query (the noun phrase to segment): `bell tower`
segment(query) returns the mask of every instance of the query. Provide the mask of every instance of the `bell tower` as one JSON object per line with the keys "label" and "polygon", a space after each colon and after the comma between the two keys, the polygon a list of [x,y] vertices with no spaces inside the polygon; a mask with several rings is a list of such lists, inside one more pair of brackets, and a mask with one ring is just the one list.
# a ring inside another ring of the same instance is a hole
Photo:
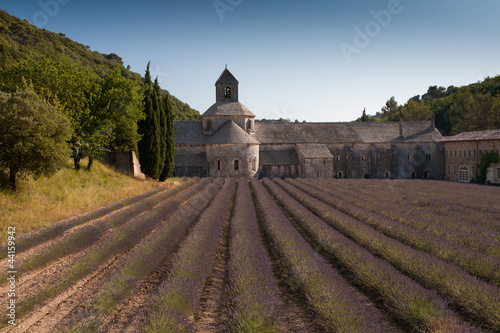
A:
{"label": "bell tower", "polygon": [[226,68],[217,81],[215,85],[216,87],[216,102],[219,103],[238,102],[238,86],[239,82],[238,81],[231,72],[227,68],[226,64]]}

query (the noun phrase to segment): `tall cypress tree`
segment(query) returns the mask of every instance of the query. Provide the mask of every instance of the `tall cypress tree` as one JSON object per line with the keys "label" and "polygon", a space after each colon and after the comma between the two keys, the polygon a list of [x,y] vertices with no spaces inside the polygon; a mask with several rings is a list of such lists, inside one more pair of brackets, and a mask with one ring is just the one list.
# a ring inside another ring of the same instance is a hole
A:
{"label": "tall cypress tree", "polygon": [[161,90],[157,77],[154,82],[153,87],[155,98],[155,103],[154,107],[158,115],[159,123],[159,139],[158,143],[159,151],[159,155],[158,176],[161,181],[161,176],[165,160],[166,154],[166,142],[167,120],[166,118],[164,102],[161,96]]}
{"label": "tall cypress tree", "polygon": [[148,176],[154,179],[157,179],[162,169],[163,164],[160,158],[160,140],[160,122],[158,109],[159,99],[155,92],[150,73],[150,61],[147,66],[144,82],[144,107],[145,119],[140,122],[138,131],[142,136],[141,140],[138,142],[139,158],[142,171]]}
{"label": "tall cypress tree", "polygon": [[166,137],[165,143],[166,143],[165,147],[166,151],[163,169],[159,180],[163,181],[172,175],[174,167],[175,142],[174,127],[174,118],[173,109],[169,97],[168,91],[163,101],[165,118],[166,118],[166,129],[165,133]]}

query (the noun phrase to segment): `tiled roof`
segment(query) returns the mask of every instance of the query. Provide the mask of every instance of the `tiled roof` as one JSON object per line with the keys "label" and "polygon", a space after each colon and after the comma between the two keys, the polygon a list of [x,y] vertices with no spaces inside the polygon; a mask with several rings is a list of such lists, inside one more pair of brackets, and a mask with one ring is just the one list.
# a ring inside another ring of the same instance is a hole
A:
{"label": "tiled roof", "polygon": [[469,132],[463,132],[454,136],[444,137],[445,141],[465,141],[488,140],[500,140],[500,129],[494,129],[492,130],[488,130]]}
{"label": "tiled roof", "polygon": [[219,102],[212,105],[206,112],[201,115],[201,117],[208,116],[244,116],[255,117],[255,115],[247,108],[239,102]]}
{"label": "tiled roof", "polygon": [[[314,143],[318,144],[339,143],[383,143],[422,142],[440,142],[444,139],[436,128],[430,126],[430,122],[403,122],[403,138],[400,137],[399,127],[401,123],[395,122],[379,122],[363,123],[359,122],[345,123],[263,123],[255,122],[255,136],[248,135],[243,129],[239,128],[244,133],[262,144],[309,144]],[[198,145],[211,144],[210,137],[203,134],[201,122],[189,121],[175,121],[175,145]],[[230,139],[225,140],[220,138],[221,142],[231,143]],[[220,129],[213,137],[223,129]]]}
{"label": "tiled roof", "polygon": [[195,145],[218,144],[227,144],[231,143],[236,144],[258,144],[259,142],[252,136],[246,132],[233,121],[231,120],[225,123],[216,133],[211,136],[204,135],[201,121],[174,121],[175,131],[175,145]]}
{"label": "tiled roof", "polygon": [[211,136],[207,138],[206,144],[259,144],[259,142],[234,122],[235,121],[230,120],[223,125],[216,133]]}
{"label": "tiled roof", "polygon": [[364,123],[360,122],[340,123],[262,123],[256,122],[255,127],[256,139],[263,144],[282,143],[353,143],[414,142],[437,141],[442,141],[443,138],[437,129],[430,126],[430,122],[406,122],[402,123],[403,129],[403,139],[400,135],[400,122],[376,122]]}
{"label": "tiled roof", "polygon": [[303,157],[307,159],[308,158],[333,158],[333,156],[330,151],[326,146],[325,144],[297,144],[297,147]]}
{"label": "tiled roof", "polygon": [[234,83],[238,84],[239,83],[238,81],[230,71],[226,68],[223,72],[219,78],[216,82],[216,86],[219,83]]}
{"label": "tiled roof", "polygon": [[174,121],[175,133],[175,145],[201,145],[205,144],[208,137],[203,134],[203,130],[201,121]]}
{"label": "tiled roof", "polygon": [[260,151],[259,156],[259,165],[282,165],[299,164],[299,161],[296,150],[292,149],[286,150],[264,150]]}

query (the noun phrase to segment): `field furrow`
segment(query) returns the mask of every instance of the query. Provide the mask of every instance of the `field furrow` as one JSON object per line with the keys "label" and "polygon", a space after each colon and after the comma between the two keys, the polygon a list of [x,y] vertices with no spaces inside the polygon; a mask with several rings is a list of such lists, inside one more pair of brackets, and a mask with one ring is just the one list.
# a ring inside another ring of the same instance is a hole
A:
{"label": "field furrow", "polygon": [[[196,178],[184,181],[171,190],[159,189],[53,225],[18,238],[19,246],[15,264],[19,274],[16,281],[16,327],[8,326],[6,312],[0,325],[2,332],[91,332],[102,333],[197,332],[206,333],[267,332],[313,333],[334,332],[400,332],[453,333],[500,332],[500,189],[434,181],[418,181],[343,179],[250,179]],[[9,285],[3,271],[0,283],[0,302],[8,302]],[[0,264],[8,265],[8,258],[0,256]]]}

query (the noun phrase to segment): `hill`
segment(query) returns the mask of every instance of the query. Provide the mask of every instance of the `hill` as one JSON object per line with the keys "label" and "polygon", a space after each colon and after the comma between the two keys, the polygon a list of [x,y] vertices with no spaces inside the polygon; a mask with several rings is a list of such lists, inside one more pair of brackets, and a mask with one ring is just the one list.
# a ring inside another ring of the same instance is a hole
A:
{"label": "hill", "polygon": [[[124,67],[121,57],[114,53],[104,54],[91,50],[90,46],[81,44],[72,40],[61,33],[55,33],[32,25],[26,20],[21,20],[0,9],[0,74],[15,66],[27,61],[34,61],[48,60],[54,63],[65,62],[72,66],[76,66],[84,70],[90,70],[102,78],[113,69],[120,69],[121,75],[129,80],[142,82],[141,74],[135,73]],[[193,109],[187,104],[172,96],[172,103],[177,119],[182,120],[194,120],[199,118],[199,112]],[[0,89],[5,91],[7,88],[0,83]]]}
{"label": "hill", "polygon": [[500,76],[488,77],[479,82],[460,87],[451,86],[447,87],[430,86],[425,94],[412,97],[403,105],[399,105],[392,96],[377,114],[372,116],[363,116],[356,121],[389,121],[412,120],[429,120],[433,112],[435,116],[436,126],[444,136],[453,135],[463,132],[500,128]]}

